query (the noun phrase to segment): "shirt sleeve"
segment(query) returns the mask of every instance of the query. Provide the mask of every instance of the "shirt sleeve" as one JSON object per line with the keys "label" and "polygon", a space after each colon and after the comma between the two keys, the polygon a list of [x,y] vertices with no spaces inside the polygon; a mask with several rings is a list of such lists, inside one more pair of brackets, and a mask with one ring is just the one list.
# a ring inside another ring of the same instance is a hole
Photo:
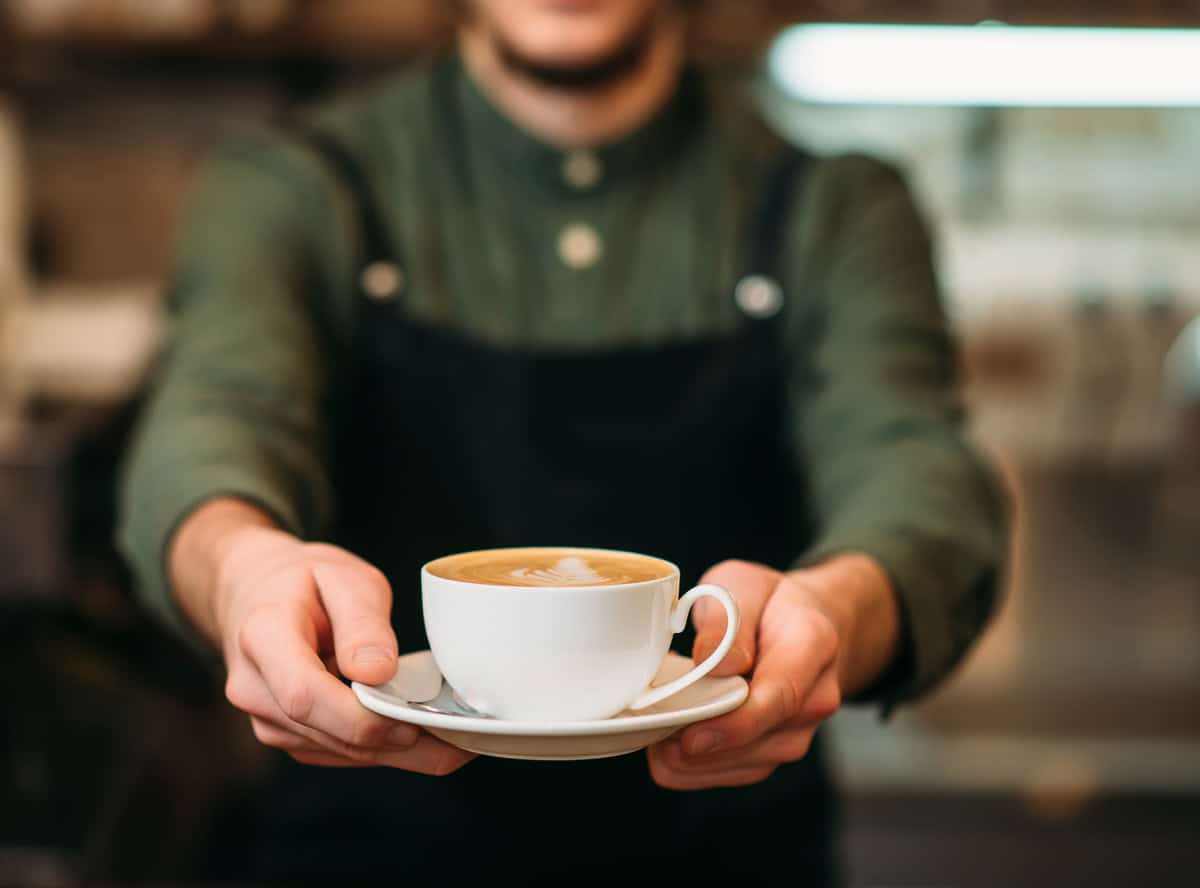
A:
{"label": "shirt sleeve", "polygon": [[860,698],[881,703],[885,711],[930,689],[953,669],[985,626],[994,606],[1007,534],[1007,503],[989,468],[963,435],[964,412],[958,388],[956,349],[941,302],[928,231],[902,178],[893,168],[862,156],[842,156],[822,163],[812,175],[802,233],[808,310],[790,319],[793,441],[809,484],[817,532],[814,544],[795,565],[811,565],[839,552],[864,552],[882,564],[899,596],[902,628],[901,650],[890,672]]}
{"label": "shirt sleeve", "polygon": [[168,293],[171,321],[168,341],[129,453],[122,479],[119,543],[133,569],[141,598],[166,622],[195,641],[174,600],[165,571],[165,553],[176,527],[201,503],[219,496],[239,497],[263,508],[287,530],[303,536],[320,524],[330,505],[321,416],[327,354],[312,307],[312,295],[320,285],[310,220],[320,217],[311,180],[307,192],[294,181],[298,159],[279,147],[247,142],[223,150],[205,165],[185,215]]}

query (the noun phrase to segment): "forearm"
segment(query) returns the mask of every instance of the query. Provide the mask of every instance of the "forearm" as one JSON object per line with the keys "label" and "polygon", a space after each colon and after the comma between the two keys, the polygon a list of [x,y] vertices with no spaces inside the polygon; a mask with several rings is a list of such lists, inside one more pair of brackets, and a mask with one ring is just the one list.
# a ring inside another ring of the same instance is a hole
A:
{"label": "forearm", "polygon": [[168,288],[172,332],[124,464],[119,542],[133,573],[140,600],[200,653],[207,653],[211,624],[205,603],[195,601],[189,581],[202,564],[174,565],[176,537],[188,538],[196,526],[187,526],[200,504],[233,497],[259,506],[279,526],[298,536],[316,536],[329,520],[332,493],[326,474],[328,347],[344,339],[340,291],[314,303],[307,296],[316,286],[310,261],[316,244],[329,240],[315,234],[309,221],[334,215],[314,211],[308,184],[326,180],[320,170],[296,170],[289,150],[256,141],[219,152],[201,171],[181,227]]}
{"label": "forearm", "polygon": [[180,525],[169,544],[167,561],[170,589],[180,609],[198,632],[211,643],[219,645],[219,609],[217,599],[221,567],[235,538],[248,530],[273,530],[278,526],[265,511],[241,499],[224,497],[211,500],[192,512]]}
{"label": "forearm", "polygon": [[[798,312],[789,328],[795,362],[790,382],[796,459],[804,468],[814,535],[794,567],[821,566],[843,553],[866,553],[889,581],[893,597],[847,607],[858,614],[843,633],[851,641],[844,689],[860,701],[877,700],[887,711],[926,692],[950,673],[982,630],[996,594],[998,571],[1005,547],[1005,510],[985,463],[964,438],[964,417],[956,349],[940,298],[929,234],[914,199],[897,171],[857,157],[828,163],[824,179],[813,181],[814,212],[831,223],[824,236],[811,240],[809,279],[821,282],[812,292],[821,296],[812,314]],[[900,638],[886,639],[898,621]],[[889,658],[870,654],[889,649]]]}
{"label": "forearm", "polygon": [[885,571],[871,556],[859,553],[837,554],[812,567],[790,572],[788,576],[800,584],[815,606],[828,617],[837,629],[839,641],[837,667],[840,689],[843,697],[850,697],[871,686],[888,671],[899,650],[901,618],[897,595]]}
{"label": "forearm", "polygon": [[1005,545],[1006,514],[1000,489],[989,482],[989,475],[962,442],[943,435],[939,447],[930,439],[894,444],[891,464],[880,454],[874,473],[863,460],[859,481],[830,512],[820,536],[796,566],[819,565],[844,552],[866,553],[886,574],[899,606],[901,637],[893,658],[894,669],[887,672],[881,683],[867,685],[854,696],[859,702],[878,701],[887,713],[900,703],[918,698],[942,681],[953,670],[982,631],[994,606]]}

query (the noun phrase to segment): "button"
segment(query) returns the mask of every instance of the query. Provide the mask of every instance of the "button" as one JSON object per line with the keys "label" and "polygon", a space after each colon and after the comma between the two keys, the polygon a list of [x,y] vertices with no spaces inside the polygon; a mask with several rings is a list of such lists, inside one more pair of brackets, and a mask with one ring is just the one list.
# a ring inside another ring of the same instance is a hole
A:
{"label": "button", "polygon": [[558,244],[558,252],[563,263],[572,269],[581,270],[590,267],[599,260],[602,250],[602,244],[600,236],[592,226],[584,223],[571,223],[564,228],[559,237]]}
{"label": "button", "polygon": [[602,173],[601,163],[594,153],[584,150],[575,150],[567,153],[563,160],[562,172],[564,180],[572,187],[580,190],[592,188],[599,183]]}
{"label": "button", "polygon": [[758,319],[770,317],[778,313],[782,306],[783,296],[781,287],[773,278],[762,275],[748,275],[740,280],[736,286],[734,295],[736,303],[746,315]]}
{"label": "button", "polygon": [[377,302],[388,302],[395,298],[400,292],[404,285],[404,278],[402,270],[394,263],[386,261],[377,261],[370,264],[363,270],[360,281],[363,290],[370,299]]}

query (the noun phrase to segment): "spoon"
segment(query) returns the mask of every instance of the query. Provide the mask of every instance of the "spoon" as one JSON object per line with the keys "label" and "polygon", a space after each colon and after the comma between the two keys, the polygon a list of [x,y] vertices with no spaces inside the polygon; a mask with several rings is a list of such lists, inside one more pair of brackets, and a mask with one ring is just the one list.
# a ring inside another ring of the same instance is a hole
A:
{"label": "spoon", "polygon": [[413,707],[436,713],[463,717],[492,719],[492,717],[471,707],[463,701],[443,677],[440,689],[432,699],[425,701],[407,700],[408,704]]}
{"label": "spoon", "polygon": [[461,700],[441,674],[432,658],[414,658],[415,662],[405,662],[389,683],[389,689],[411,706],[435,713],[477,718],[491,718],[485,714],[477,711]]}

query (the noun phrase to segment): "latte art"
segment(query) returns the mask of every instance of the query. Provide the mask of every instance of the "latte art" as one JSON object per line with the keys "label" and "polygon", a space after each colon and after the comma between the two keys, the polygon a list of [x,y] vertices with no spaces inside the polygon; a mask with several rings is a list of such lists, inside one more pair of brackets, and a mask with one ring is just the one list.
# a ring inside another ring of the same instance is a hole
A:
{"label": "latte art", "polygon": [[594,570],[585,559],[578,556],[569,556],[561,559],[550,568],[534,568],[522,567],[513,571],[512,575],[515,579],[527,582],[532,585],[595,585],[605,583],[605,578]]}
{"label": "latte art", "polygon": [[667,577],[674,572],[673,565],[651,557],[604,550],[543,548],[520,548],[479,551],[449,556],[430,563],[427,568],[434,576],[462,582],[507,586],[578,587],[628,584]]}

